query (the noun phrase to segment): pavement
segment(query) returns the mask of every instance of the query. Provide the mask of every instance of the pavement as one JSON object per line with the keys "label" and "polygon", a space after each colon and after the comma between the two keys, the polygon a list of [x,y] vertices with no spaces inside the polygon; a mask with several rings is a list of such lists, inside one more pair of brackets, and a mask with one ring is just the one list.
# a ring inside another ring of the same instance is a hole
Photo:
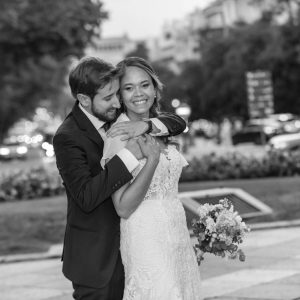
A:
{"label": "pavement", "polygon": [[[200,268],[201,272],[203,293],[199,299],[214,300],[300,300],[300,221],[259,224],[251,226],[253,230],[249,233],[242,246],[246,256],[246,262],[235,260],[226,260],[212,255],[206,254]],[[72,300],[72,289],[71,284],[61,273],[62,264],[59,258],[62,250],[62,245],[55,245],[46,253],[0,257],[0,300]]]}

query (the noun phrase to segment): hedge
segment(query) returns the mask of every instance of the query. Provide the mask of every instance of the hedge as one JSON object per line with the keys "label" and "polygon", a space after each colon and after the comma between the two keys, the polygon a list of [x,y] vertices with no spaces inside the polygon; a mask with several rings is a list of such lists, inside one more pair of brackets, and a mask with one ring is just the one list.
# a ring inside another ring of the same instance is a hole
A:
{"label": "hedge", "polygon": [[259,158],[246,156],[237,152],[233,152],[222,155],[217,155],[213,153],[204,156],[200,158],[194,158],[189,161],[189,166],[183,170],[181,177],[181,182],[192,181],[200,181],[217,180],[236,179],[270,177],[295,176],[300,174],[300,153],[271,153]]}
{"label": "hedge", "polygon": [[[217,155],[213,153],[204,156],[200,158],[194,158],[189,161],[189,166],[183,170],[180,181],[182,182],[195,181],[224,180],[231,179],[272,177],[293,176],[300,175],[300,153],[283,153],[285,154],[272,153],[259,158],[246,156],[237,152],[231,152],[224,155]],[[55,165],[53,164],[46,167],[41,167],[20,171],[16,171],[3,175],[0,179],[0,201],[6,201],[21,200],[47,197],[64,193],[64,189],[62,182]]]}
{"label": "hedge", "polygon": [[49,165],[46,167],[41,167],[33,168],[29,170],[16,170],[10,173],[2,175],[0,179],[0,201],[22,200],[29,199],[39,198],[62,194],[64,190],[61,179],[55,166]]}

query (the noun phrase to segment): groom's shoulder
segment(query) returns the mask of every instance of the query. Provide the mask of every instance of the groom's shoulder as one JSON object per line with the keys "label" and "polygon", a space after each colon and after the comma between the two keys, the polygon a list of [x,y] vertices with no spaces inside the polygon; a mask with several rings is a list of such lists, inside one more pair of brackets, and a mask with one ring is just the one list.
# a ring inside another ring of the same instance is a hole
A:
{"label": "groom's shoulder", "polygon": [[78,128],[77,129],[77,125],[74,119],[71,115],[68,115],[62,123],[58,128],[55,134],[55,136],[59,135],[63,135],[74,134],[74,132],[76,132]]}

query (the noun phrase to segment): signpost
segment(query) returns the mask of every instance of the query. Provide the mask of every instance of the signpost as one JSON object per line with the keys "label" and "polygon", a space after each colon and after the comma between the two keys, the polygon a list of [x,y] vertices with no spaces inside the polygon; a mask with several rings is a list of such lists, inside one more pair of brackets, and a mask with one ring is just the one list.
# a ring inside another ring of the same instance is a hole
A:
{"label": "signpost", "polygon": [[248,100],[248,109],[250,118],[262,118],[266,117],[274,112],[273,91],[271,75],[270,71],[255,71],[253,72],[247,72],[246,75],[247,88]]}

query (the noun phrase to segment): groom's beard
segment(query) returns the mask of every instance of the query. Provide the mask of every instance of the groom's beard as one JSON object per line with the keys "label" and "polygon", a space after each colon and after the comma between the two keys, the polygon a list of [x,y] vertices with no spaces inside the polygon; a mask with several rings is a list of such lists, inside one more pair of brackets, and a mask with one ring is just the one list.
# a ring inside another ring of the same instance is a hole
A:
{"label": "groom's beard", "polygon": [[115,120],[117,116],[118,110],[119,109],[113,108],[112,108],[108,110],[103,113],[98,111],[92,105],[92,114],[96,117],[101,121],[106,122],[111,122]]}

